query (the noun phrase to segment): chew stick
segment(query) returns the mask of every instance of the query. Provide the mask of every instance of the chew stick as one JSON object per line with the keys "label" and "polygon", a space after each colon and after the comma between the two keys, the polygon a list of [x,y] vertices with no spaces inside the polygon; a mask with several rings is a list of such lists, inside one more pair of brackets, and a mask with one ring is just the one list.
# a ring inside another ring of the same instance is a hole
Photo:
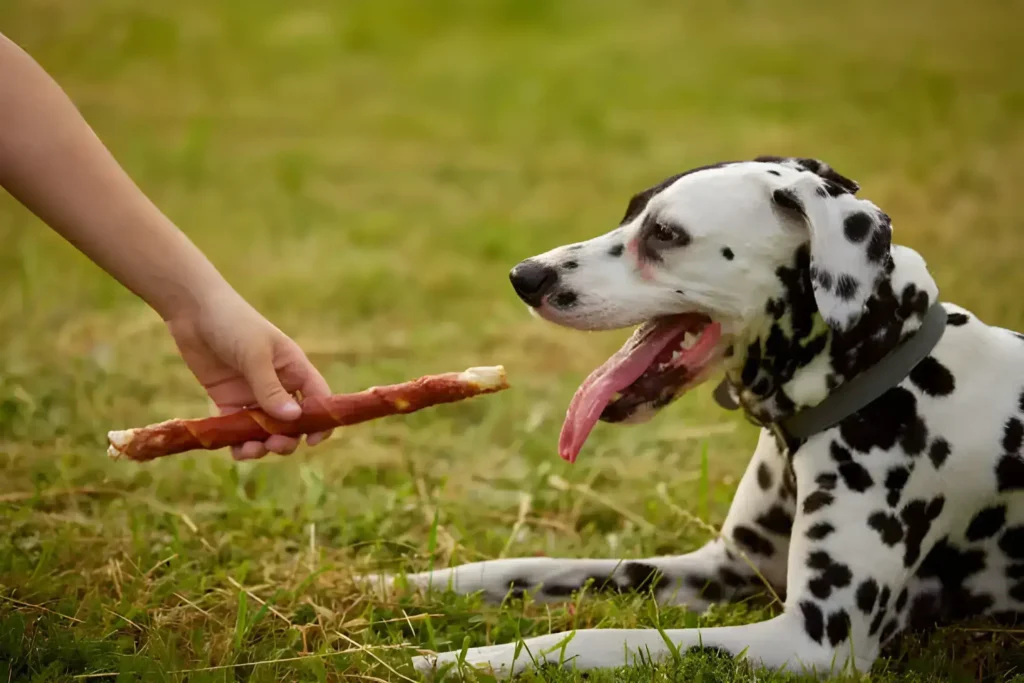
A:
{"label": "chew stick", "polygon": [[376,419],[390,415],[410,413],[435,405],[454,402],[484,394],[494,393],[508,388],[506,372],[502,366],[468,368],[464,371],[424,376],[411,381],[387,386],[373,387],[358,393],[306,398],[301,401],[302,414],[298,419],[288,422],[275,419],[258,409],[247,409],[226,415],[197,419],[174,419],[140,428],[108,431],[108,455],[115,459],[123,457],[140,462],[197,449],[215,450],[252,441],[262,441],[277,433],[293,437]]}

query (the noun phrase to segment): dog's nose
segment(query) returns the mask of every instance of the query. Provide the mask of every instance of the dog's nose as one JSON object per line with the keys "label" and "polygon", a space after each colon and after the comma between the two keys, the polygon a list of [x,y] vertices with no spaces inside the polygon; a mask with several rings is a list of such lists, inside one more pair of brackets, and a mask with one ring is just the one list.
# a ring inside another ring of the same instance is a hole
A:
{"label": "dog's nose", "polygon": [[524,302],[533,307],[539,307],[545,294],[549,292],[558,280],[558,273],[553,267],[531,260],[526,260],[514,267],[509,274],[512,285],[516,292]]}

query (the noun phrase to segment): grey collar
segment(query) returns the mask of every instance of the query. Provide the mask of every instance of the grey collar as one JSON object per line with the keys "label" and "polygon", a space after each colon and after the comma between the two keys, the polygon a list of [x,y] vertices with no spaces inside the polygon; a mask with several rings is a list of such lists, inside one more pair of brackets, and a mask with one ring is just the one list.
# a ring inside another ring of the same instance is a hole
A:
{"label": "grey collar", "polygon": [[[919,362],[928,356],[938,343],[945,331],[947,314],[942,304],[936,301],[927,312],[920,327],[910,336],[874,365],[833,391],[819,404],[802,410],[781,421],[766,426],[779,435],[793,439],[805,439],[830,428],[863,408],[905,379]],[[715,397],[721,406],[731,409],[738,407],[728,394],[724,381],[715,392]]]}

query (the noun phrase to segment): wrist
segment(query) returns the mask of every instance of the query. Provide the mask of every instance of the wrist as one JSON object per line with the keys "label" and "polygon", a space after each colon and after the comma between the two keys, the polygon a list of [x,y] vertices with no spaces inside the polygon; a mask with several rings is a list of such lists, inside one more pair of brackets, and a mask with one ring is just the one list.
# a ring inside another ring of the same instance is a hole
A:
{"label": "wrist", "polygon": [[151,308],[166,322],[174,320],[197,319],[206,311],[217,308],[219,303],[240,297],[233,288],[209,263],[207,268],[202,268],[199,273],[192,269],[175,270],[173,282],[156,283],[152,295],[142,297]]}

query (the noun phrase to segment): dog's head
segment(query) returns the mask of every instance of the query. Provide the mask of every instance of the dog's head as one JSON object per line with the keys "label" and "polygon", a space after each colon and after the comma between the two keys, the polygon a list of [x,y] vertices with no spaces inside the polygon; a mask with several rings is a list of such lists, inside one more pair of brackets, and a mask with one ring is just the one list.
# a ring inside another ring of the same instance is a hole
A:
{"label": "dog's head", "polygon": [[[536,314],[550,322],[581,330],[607,330],[641,325],[623,348],[584,382],[569,409],[560,445],[561,456],[573,459],[598,419],[614,422],[643,420],[721,367],[735,344],[744,344],[767,333],[766,322],[786,320],[785,337],[792,338],[797,326],[841,333],[855,327],[865,314],[869,301],[892,273],[890,218],[871,202],[855,197],[859,185],[815,159],[760,157],[753,161],[724,163],[684,172],[632,197],[619,227],[589,241],[559,247],[521,262],[509,274],[514,289]],[[804,338],[813,330],[796,330]]]}

